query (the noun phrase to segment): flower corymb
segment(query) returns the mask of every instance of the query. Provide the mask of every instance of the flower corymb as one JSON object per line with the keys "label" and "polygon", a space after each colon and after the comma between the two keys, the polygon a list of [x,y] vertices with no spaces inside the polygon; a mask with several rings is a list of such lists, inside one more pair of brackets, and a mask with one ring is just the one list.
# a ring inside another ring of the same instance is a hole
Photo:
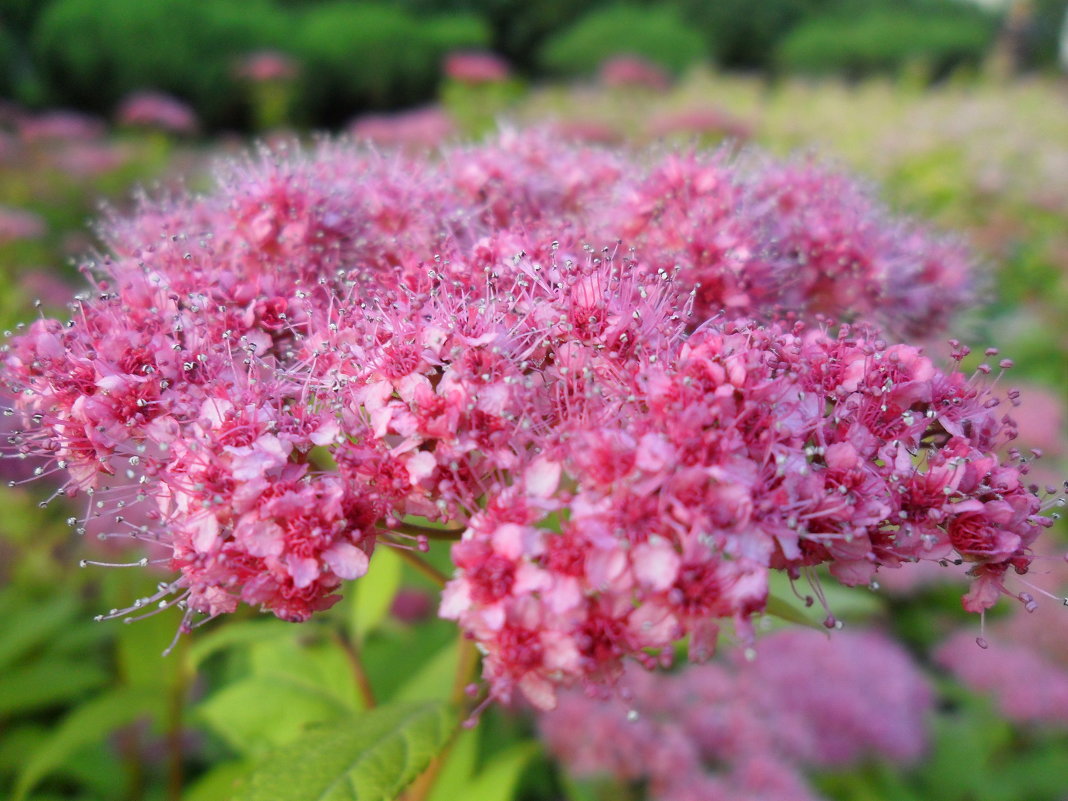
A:
{"label": "flower corymb", "polygon": [[1006,575],[1028,571],[1033,540],[1049,522],[1027,474],[1030,456],[1011,449],[1016,427],[981,378],[938,366],[918,348],[893,338],[926,334],[970,297],[969,256],[960,244],[886,212],[870,193],[828,167],[714,153],[629,153],[560,144],[544,133],[505,133],[485,145],[452,148],[432,157],[385,155],[348,143],[327,143],[310,152],[280,148],[222,170],[212,194],[143,202],[136,214],[104,224],[102,254],[82,267],[91,287],[72,304],[69,321],[41,318],[10,339],[2,374],[19,424],[9,443],[16,456],[43,457],[66,476],[59,490],[85,509],[71,524],[144,541],[176,575],[135,609],[178,603],[186,610],[183,626],[250,603],[297,622],[335,602],[340,584],[372,569],[376,546],[425,548],[428,522],[453,538],[455,573],[444,590],[440,615],[455,620],[482,648],[484,672],[497,698],[519,691],[539,707],[552,707],[559,685],[605,686],[622,676],[627,659],[654,665],[684,636],[695,661],[710,655],[720,622],[731,619],[742,636],[767,602],[770,570],[814,583],[820,565],[845,584],[869,583],[877,572],[920,560],[959,560],[971,566],[966,608],[981,612],[1007,592]]}

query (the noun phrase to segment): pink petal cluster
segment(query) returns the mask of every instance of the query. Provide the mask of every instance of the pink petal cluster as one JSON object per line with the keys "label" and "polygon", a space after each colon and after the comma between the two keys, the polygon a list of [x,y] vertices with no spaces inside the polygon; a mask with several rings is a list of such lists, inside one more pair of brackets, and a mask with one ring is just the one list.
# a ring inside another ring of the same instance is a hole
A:
{"label": "pink petal cluster", "polygon": [[[539,716],[539,728],[551,751],[570,771],[579,776],[609,776],[629,782],[646,781],[650,797],[658,801],[754,799],[765,801],[801,801],[819,798],[806,783],[802,768],[843,768],[871,755],[903,764],[921,758],[926,746],[925,718],[932,708],[933,695],[926,681],[904,650],[879,633],[839,633],[830,638],[801,630],[775,633],[759,640],[756,659],[690,666],[669,675],[628,669],[621,678],[615,698],[605,701],[574,690],[562,693],[557,708]],[[808,680],[797,681],[798,670],[803,670]]]}
{"label": "pink petal cluster", "polygon": [[958,632],[939,648],[936,659],[966,685],[976,691],[994,696],[1001,713],[1011,720],[1025,723],[1053,725],[1063,728],[1068,725],[1068,669],[1029,644],[1001,637],[991,638],[990,647],[984,650],[975,649],[974,637],[967,632]]}
{"label": "pink petal cluster", "polygon": [[[1063,635],[1063,610],[1058,603],[1038,603],[1030,593],[1021,593],[1023,605],[1014,607],[1010,615],[994,620],[983,632],[987,647],[981,650],[975,648],[973,638],[964,632],[956,633],[938,647],[934,655],[936,661],[973,690],[993,697],[1001,713],[1010,720],[1065,729],[1068,725],[1068,644]],[[1036,572],[1041,574],[1043,588],[1064,593],[1068,588],[1068,562],[1048,547],[1036,549]]]}
{"label": "pink petal cluster", "polygon": [[[177,578],[134,606],[177,601],[211,617],[246,602],[298,621],[334,602],[340,582],[363,575],[376,543],[425,548],[413,514],[455,531],[455,571],[440,608],[478,642],[495,696],[507,699],[517,688],[539,707],[550,707],[559,684],[601,685],[618,679],[627,657],[652,665],[687,635],[694,660],[710,655],[720,619],[733,619],[742,633],[765,606],[770,569],[812,581],[811,568],[825,563],[846,584],[868,582],[877,569],[925,559],[966,560],[974,580],[965,606],[979,612],[1003,594],[1006,572],[1028,570],[1031,543],[1046,523],[1038,496],[1022,482],[1029,466],[1020,454],[997,455],[1016,430],[978,378],[940,370],[914,346],[888,344],[874,327],[813,323],[813,314],[866,315],[890,297],[898,320],[934,320],[962,297],[935,284],[962,264],[942,257],[944,241],[869,206],[864,229],[843,224],[857,195],[834,173],[822,173],[840,195],[818,193],[811,165],[737,165],[722,154],[653,156],[562,145],[543,133],[507,134],[488,144],[445,150],[437,159],[373,152],[329,142],[309,154],[280,147],[222,169],[215,192],[151,202],[103,227],[105,255],[83,266],[92,288],[73,303],[69,322],[41,318],[10,340],[2,375],[23,424],[9,441],[18,456],[43,455],[70,476],[61,492],[85,497],[86,517],[103,516],[116,533],[157,544]],[[148,507],[150,524],[126,520],[131,506]],[[891,249],[892,270],[873,249]]]}
{"label": "pink petal cluster", "polygon": [[235,71],[238,76],[254,83],[263,83],[289,81],[295,78],[299,72],[299,67],[293,58],[282,52],[270,50],[264,50],[251,53],[245,56],[238,64]]}
{"label": "pink petal cluster", "polygon": [[605,61],[599,68],[598,79],[604,86],[624,88],[642,88],[660,91],[668,90],[671,83],[670,75],[658,65],[639,56],[627,54],[616,56]]}
{"label": "pink petal cluster", "polygon": [[46,233],[46,222],[38,215],[30,211],[12,207],[0,206],[0,245],[4,245],[14,241],[28,239],[38,239]]}
{"label": "pink petal cluster", "polygon": [[701,106],[662,113],[650,119],[646,129],[650,136],[656,138],[676,136],[710,136],[743,141],[751,138],[754,132],[751,124],[720,108],[713,106]]}
{"label": "pink petal cluster", "polygon": [[348,132],[354,139],[394,148],[401,147],[419,151],[426,151],[440,146],[457,133],[455,124],[446,112],[439,107],[431,106],[395,113],[362,115],[351,122],[348,127]]}
{"label": "pink petal cluster", "polygon": [[[485,672],[502,694],[515,685],[537,705],[551,706],[553,688],[560,680],[601,683],[620,673],[625,655],[652,664],[651,654],[688,635],[691,660],[700,660],[712,653],[721,619],[733,618],[741,631],[766,604],[769,569],[800,578],[812,567],[826,563],[834,576],[848,585],[870,583],[877,569],[923,560],[965,559],[975,580],[964,607],[981,613],[1003,593],[1006,570],[1027,571],[1031,543],[1048,520],[1039,516],[1040,500],[1020,482],[1028,467],[1018,460],[1002,461],[994,454],[1013,434],[981,387],[958,373],[942,374],[914,347],[882,345],[872,333],[842,328],[835,337],[820,329],[736,321],[701,327],[677,347],[639,355],[611,389],[600,364],[578,363],[585,375],[574,396],[599,398],[600,412],[579,401],[555,427],[502,502],[475,513],[453,554],[460,574],[446,589],[441,614],[456,618],[485,648]],[[559,521],[559,534],[546,524],[546,511]]]}
{"label": "pink petal cluster", "polygon": [[120,125],[151,128],[178,134],[191,134],[197,130],[198,124],[195,113],[191,107],[173,96],[162,93],[145,91],[132,94],[124,99],[116,112],[116,120]]}
{"label": "pink petal cluster", "polygon": [[443,69],[446,77],[454,81],[473,85],[503,82],[509,78],[510,70],[507,62],[495,53],[483,51],[459,51],[448,54],[444,62]]}
{"label": "pink petal cluster", "polygon": [[73,111],[57,110],[36,114],[29,114],[16,109],[14,115],[20,138],[27,143],[34,143],[52,141],[92,141],[101,137],[105,130],[102,122],[96,118]]}

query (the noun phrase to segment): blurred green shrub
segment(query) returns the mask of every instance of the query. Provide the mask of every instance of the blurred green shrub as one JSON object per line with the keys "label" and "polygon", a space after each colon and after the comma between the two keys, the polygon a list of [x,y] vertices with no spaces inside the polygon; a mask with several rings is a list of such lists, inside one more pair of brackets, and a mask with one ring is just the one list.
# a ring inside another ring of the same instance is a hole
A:
{"label": "blurred green shrub", "polygon": [[1047,69],[1056,69],[1059,65],[1059,53],[1061,33],[1065,18],[1068,13],[1068,0],[1034,0],[1034,14],[1026,44],[1027,52],[1023,54],[1025,66]]}
{"label": "blurred green shrub", "polygon": [[490,39],[489,30],[481,20],[471,15],[445,14],[419,19],[397,6],[339,1],[307,8],[302,14],[292,46],[304,66],[304,81],[301,93],[305,116],[319,123],[339,124],[361,110],[399,107],[430,99],[436,90],[443,58],[451,50],[487,47]]}
{"label": "blurred green shrub", "polygon": [[800,22],[828,4],[826,0],[730,0],[676,0],[676,5],[686,22],[698,29],[720,65],[728,68],[765,69],[771,66],[772,55],[777,45]]}
{"label": "blurred green shrub", "polygon": [[54,0],[0,0],[0,25],[20,38],[25,37],[31,30],[43,11],[53,4]]}
{"label": "blurred green shrub", "polygon": [[550,72],[560,75],[587,75],[592,73],[606,60],[617,55],[627,54],[640,56],[677,74],[692,64],[708,57],[708,49],[700,34],[688,27],[675,10],[669,7],[642,7],[631,5],[615,5],[592,12],[547,42],[540,52],[540,64]]}
{"label": "blurred green shrub", "polygon": [[[538,51],[546,40],[555,33],[566,28],[596,8],[607,5],[611,0],[397,0],[398,4],[418,15],[446,12],[459,12],[477,15],[488,24],[492,33],[492,49],[501,54],[520,71],[536,71]],[[283,0],[287,2],[308,2],[311,0]]]}
{"label": "blurred green shrub", "polygon": [[978,66],[994,40],[995,25],[984,13],[961,6],[957,9],[941,8],[873,8],[855,15],[833,14],[815,18],[798,26],[786,37],[774,54],[777,65],[787,71],[814,74],[840,73],[852,79],[880,73],[900,73],[904,68],[922,64],[931,79],[942,77],[958,67],[965,65]]}
{"label": "blurred green shrub", "polygon": [[49,101],[108,114],[123,96],[138,89],[152,89],[171,93],[193,104],[209,126],[242,123],[242,96],[235,83],[234,60],[245,53],[270,47],[283,48],[288,28],[286,14],[267,0],[57,0],[45,10],[34,30],[31,49]]}
{"label": "blurred green shrub", "polygon": [[19,69],[19,52],[17,40],[7,28],[0,24],[0,95],[11,96],[16,82],[16,75]]}

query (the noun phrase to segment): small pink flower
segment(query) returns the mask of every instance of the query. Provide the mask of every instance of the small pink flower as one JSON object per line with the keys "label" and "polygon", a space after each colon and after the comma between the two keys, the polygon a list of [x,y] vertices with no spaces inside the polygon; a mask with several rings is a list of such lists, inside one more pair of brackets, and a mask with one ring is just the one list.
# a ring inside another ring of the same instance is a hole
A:
{"label": "small pink flower", "polygon": [[446,57],[443,68],[447,78],[462,83],[476,85],[481,84],[502,82],[508,79],[510,72],[508,64],[499,56],[493,53],[481,51],[460,51],[451,53]]}
{"label": "small pink flower", "polygon": [[348,127],[349,134],[356,140],[373,142],[395,147],[402,146],[414,149],[426,149],[440,146],[456,134],[455,124],[445,112],[435,106],[411,111],[389,114],[372,114],[359,117],[351,122]]}
{"label": "small pink flower", "polygon": [[599,80],[603,85],[611,87],[642,88],[663,91],[670,86],[670,77],[661,67],[638,56],[632,55],[620,55],[605,61],[599,69]]}
{"label": "small pink flower", "polygon": [[254,83],[262,83],[288,81],[296,77],[299,70],[297,63],[286,54],[276,51],[266,50],[251,53],[241,59],[236,68],[236,72],[238,76]]}
{"label": "small pink flower", "polygon": [[6,244],[13,241],[27,239],[37,239],[45,233],[46,229],[44,220],[38,215],[26,210],[7,207],[0,207],[0,245]]}
{"label": "small pink flower", "polygon": [[130,95],[123,100],[116,113],[116,120],[120,125],[153,128],[177,134],[190,134],[196,131],[198,124],[195,114],[189,106],[174,97],[159,92],[138,92]]}

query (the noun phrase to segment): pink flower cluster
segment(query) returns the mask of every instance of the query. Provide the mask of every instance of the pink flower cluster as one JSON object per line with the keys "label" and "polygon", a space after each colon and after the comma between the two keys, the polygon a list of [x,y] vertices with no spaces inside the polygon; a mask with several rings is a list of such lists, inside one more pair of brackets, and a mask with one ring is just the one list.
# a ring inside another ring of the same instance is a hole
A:
{"label": "pink flower cluster", "polygon": [[627,54],[613,57],[603,62],[598,71],[598,79],[603,86],[621,88],[638,88],[664,92],[670,88],[671,80],[669,75],[662,67],[639,56]]}
{"label": "pink flower cluster", "polygon": [[191,134],[196,132],[198,123],[195,113],[189,105],[168,94],[145,91],[131,94],[124,99],[116,112],[116,121],[121,125],[156,129],[177,134]]}
{"label": "pink flower cluster", "polygon": [[238,77],[253,83],[266,83],[290,81],[296,78],[300,71],[298,63],[288,55],[282,52],[271,50],[262,50],[247,54],[236,65],[235,72]]}
{"label": "pink flower cluster", "polygon": [[458,51],[448,54],[443,65],[444,74],[448,79],[466,84],[475,85],[504,82],[510,77],[509,63],[495,53],[484,51]]}
{"label": "pink flower cluster", "polygon": [[[650,665],[687,635],[694,660],[710,655],[720,619],[733,619],[741,632],[765,607],[770,569],[815,582],[811,569],[824,563],[846,584],[869,582],[876,569],[924,559],[968,561],[974,581],[965,606],[978,612],[996,602],[1008,570],[1027,571],[1031,543],[1046,523],[1021,454],[998,455],[1015,430],[977,376],[941,371],[914,346],[888,344],[875,328],[812,322],[813,315],[868,316],[886,302],[909,328],[940,320],[961,298],[967,275],[962,252],[912,223],[890,218],[843,178],[810,164],[733,163],[722,154],[654,156],[567,146],[543,134],[505,134],[489,144],[447,150],[437,158],[383,155],[332,142],[308,154],[277,149],[223,169],[214,193],[143,202],[139,213],[103,226],[106,254],[84,266],[92,289],[74,302],[70,322],[40,319],[11,339],[2,374],[24,426],[9,440],[18,456],[44,456],[69,476],[61,492],[85,497],[86,517],[102,516],[114,532],[157,544],[177,578],[134,606],[176,603],[213,617],[245,601],[297,621],[334,602],[340,582],[363,575],[376,543],[425,548],[427,520],[454,538],[455,576],[445,590],[440,614],[456,620],[484,651],[484,672],[498,698],[519,690],[539,707],[550,707],[559,684],[611,684],[629,657]],[[144,525],[127,519],[132,506],[148,509]]]}
{"label": "pink flower cluster", "polygon": [[[538,717],[542,736],[555,756],[576,776],[607,776],[626,782],[645,782],[650,798],[660,801],[713,801],[742,798],[758,801],[806,801],[819,798],[806,783],[802,768],[843,768],[870,755],[900,763],[920,759],[926,747],[925,716],[931,711],[933,695],[922,674],[900,647],[881,634],[839,632],[829,639],[809,630],[776,632],[761,639],[754,662],[736,658],[732,662],[690,666],[669,675],[628,669],[621,678],[617,697],[605,702],[575,690],[562,693],[557,708]],[[812,680],[797,681],[799,665]]]}
{"label": "pink flower cluster", "polygon": [[[963,632],[955,633],[939,645],[934,654],[934,659],[972,690],[993,696],[1001,713],[1008,719],[1026,724],[1052,726],[1063,730],[1068,728],[1068,642],[1063,635],[1063,609],[1056,603],[1039,603],[1026,594],[1024,606],[1015,606],[1009,615],[1000,617],[987,626],[984,635],[989,641],[989,647],[977,652],[972,638]],[[1041,560],[1035,570],[1042,575],[1042,589],[1034,588],[1037,594],[1047,589],[1064,593],[1068,588],[1068,562],[1045,541],[1046,548],[1037,548],[1036,560]]]}

